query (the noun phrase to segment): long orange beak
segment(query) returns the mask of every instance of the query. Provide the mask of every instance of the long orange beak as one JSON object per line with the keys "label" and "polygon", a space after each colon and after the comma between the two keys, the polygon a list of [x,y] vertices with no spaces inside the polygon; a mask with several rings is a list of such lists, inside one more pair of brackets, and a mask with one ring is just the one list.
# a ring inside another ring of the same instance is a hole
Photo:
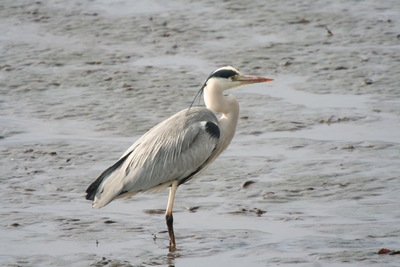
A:
{"label": "long orange beak", "polygon": [[275,79],[269,78],[268,78],[260,76],[247,76],[243,75],[238,81],[242,84],[251,84],[255,83],[270,82],[274,80]]}

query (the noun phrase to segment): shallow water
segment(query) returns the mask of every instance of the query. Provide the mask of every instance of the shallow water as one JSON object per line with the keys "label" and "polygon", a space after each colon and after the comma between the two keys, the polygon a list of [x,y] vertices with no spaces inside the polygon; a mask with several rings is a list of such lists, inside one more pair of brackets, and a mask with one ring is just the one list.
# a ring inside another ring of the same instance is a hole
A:
{"label": "shallow water", "polygon": [[[21,0],[0,2],[0,191],[0,265],[39,266],[232,266],[398,266],[398,255],[377,255],[380,248],[400,250],[399,226],[400,214],[400,105],[398,76],[399,46],[398,34],[400,11],[396,1],[306,1],[289,3],[280,1],[230,1],[220,2],[198,1],[90,1],[48,1],[34,2]],[[193,181],[181,186],[176,197],[174,219],[178,251],[168,253],[168,238],[162,210],[167,202],[168,190],[156,195],[142,194],[130,199],[118,200],[99,210],[92,210],[83,193],[90,183],[150,127],[189,105],[208,74],[216,68],[228,64],[238,68],[245,74],[262,75],[274,78],[274,82],[240,88],[232,91],[240,103],[241,111],[236,135],[230,146],[209,169]],[[324,24],[334,33],[328,37]],[[241,186],[247,181],[256,182],[246,187]]]}

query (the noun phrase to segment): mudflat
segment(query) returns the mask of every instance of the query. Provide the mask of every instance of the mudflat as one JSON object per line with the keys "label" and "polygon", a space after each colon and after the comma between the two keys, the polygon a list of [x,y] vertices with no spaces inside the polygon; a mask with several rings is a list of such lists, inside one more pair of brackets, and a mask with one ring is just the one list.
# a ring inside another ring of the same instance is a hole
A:
{"label": "mudflat", "polygon": [[[398,266],[398,255],[377,255],[381,248],[399,250],[400,152],[400,7],[397,1],[182,1],[135,1],[121,0],[77,1],[46,1],[2,0],[0,7],[0,266],[326,266]],[[237,97],[241,110],[236,135],[228,149],[202,175],[178,189],[174,210],[174,222],[178,251],[168,253],[168,238],[163,212],[167,203],[168,191],[156,195],[140,194],[130,199],[117,200],[99,210],[91,210],[91,203],[84,199],[86,187],[104,170],[116,161],[130,145],[155,124],[188,107],[210,72],[225,65],[232,65],[243,73],[274,78],[274,82],[244,87],[229,92]]]}

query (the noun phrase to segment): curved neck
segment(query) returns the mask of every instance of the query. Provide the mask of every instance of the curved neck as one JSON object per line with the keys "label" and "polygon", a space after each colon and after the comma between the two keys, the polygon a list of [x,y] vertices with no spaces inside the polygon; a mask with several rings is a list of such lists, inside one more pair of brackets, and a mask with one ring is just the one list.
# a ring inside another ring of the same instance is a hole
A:
{"label": "curved neck", "polygon": [[207,108],[213,111],[221,114],[226,115],[232,112],[238,112],[239,107],[237,101],[233,96],[227,95],[222,95],[226,88],[224,88],[225,83],[221,83],[217,80],[212,80],[207,83],[204,89],[204,100]]}
{"label": "curved neck", "polygon": [[215,112],[222,114],[221,118],[219,120],[219,126],[221,131],[221,135],[218,148],[220,154],[230,143],[235,133],[239,115],[239,105],[237,101],[234,96],[230,95],[223,95],[223,90],[214,84],[209,87],[213,89],[211,90],[206,86],[204,90],[204,100],[207,108]]}

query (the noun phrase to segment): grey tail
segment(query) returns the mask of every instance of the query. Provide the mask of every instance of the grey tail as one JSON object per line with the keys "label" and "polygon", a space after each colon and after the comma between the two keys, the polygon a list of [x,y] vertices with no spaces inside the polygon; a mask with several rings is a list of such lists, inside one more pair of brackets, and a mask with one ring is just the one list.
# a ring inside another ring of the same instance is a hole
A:
{"label": "grey tail", "polygon": [[130,152],[120,159],[113,165],[104,171],[87,189],[86,192],[86,198],[87,200],[91,200],[93,201],[95,196],[97,192],[99,187],[106,178],[123,164],[124,162],[129,156],[132,152],[133,151]]}

